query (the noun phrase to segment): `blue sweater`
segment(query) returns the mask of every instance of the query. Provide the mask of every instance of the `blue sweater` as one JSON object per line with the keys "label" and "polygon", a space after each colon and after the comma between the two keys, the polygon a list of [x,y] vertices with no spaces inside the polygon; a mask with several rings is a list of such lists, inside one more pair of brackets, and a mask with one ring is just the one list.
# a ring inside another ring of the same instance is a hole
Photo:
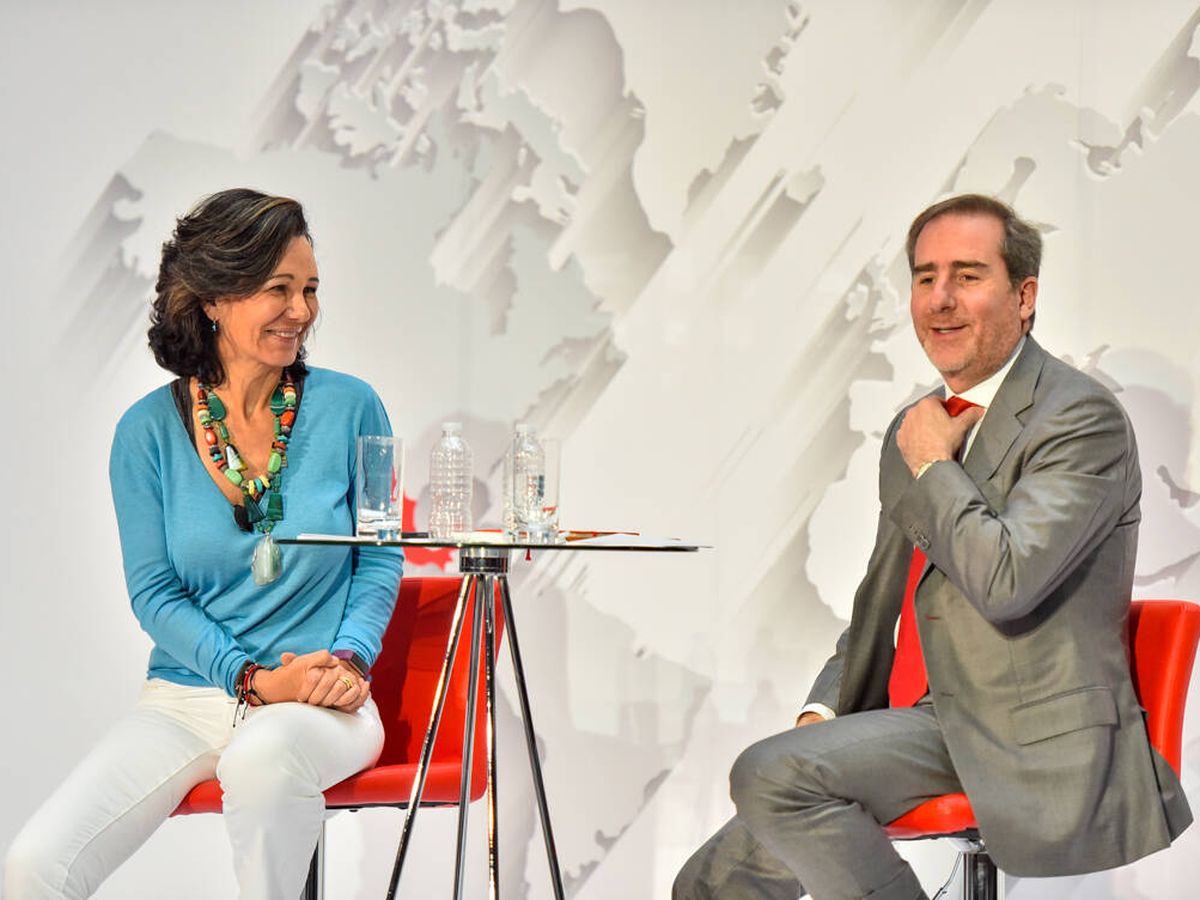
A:
{"label": "blue sweater", "polygon": [[[135,402],[116,425],[109,470],[127,584],[134,614],[155,645],[150,655],[148,676],[186,685],[220,687],[232,694],[237,673],[247,660],[277,666],[281,652],[350,649],[373,664],[396,599],[404,556],[398,548],[282,546],[283,574],[272,584],[256,586],[250,571],[251,554],[261,534],[241,532],[234,521],[231,505],[218,488],[183,425],[168,384]],[[311,369],[306,379],[289,449],[283,484],[284,518],[273,530],[277,538],[308,532],[352,534],[354,530],[354,478],[357,435],[391,435],[388,417],[376,393],[362,380],[328,370]]]}

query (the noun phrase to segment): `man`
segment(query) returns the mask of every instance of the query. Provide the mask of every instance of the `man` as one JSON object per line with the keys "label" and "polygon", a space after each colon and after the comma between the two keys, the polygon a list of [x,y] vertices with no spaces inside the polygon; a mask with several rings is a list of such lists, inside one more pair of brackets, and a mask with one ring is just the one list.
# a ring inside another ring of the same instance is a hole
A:
{"label": "man", "polygon": [[903,410],[887,432],[881,456],[879,526],[868,569],[855,597],[851,622],[815,683],[795,728],[751,746],[734,764],[730,788],[738,814],[691,858],[675,881],[676,900],[763,898],[793,900],[805,890],[818,900],[914,900],[927,896],[880,827],[930,797],[965,789],[990,852],[1001,870],[1027,876],[1078,874],[1121,865],[1164,847],[1190,823],[1192,817],[1174,772],[1150,746],[1130,677],[1124,632],[1134,572],[1141,483],[1132,427],[1116,399],[1102,385],[1045,353],[1029,335],[1036,309],[1041,235],[999,200],[965,194],[934,205],[918,216],[908,232],[912,321],[918,338],[946,388]]}

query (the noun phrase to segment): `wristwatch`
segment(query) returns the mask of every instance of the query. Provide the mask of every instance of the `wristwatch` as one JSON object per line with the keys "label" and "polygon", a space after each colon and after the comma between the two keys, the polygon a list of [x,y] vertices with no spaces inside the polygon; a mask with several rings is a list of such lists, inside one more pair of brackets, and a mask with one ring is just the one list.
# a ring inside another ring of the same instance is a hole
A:
{"label": "wristwatch", "polygon": [[369,667],[365,660],[355,652],[349,649],[339,649],[333,651],[332,655],[336,658],[347,662],[358,671],[361,677],[369,681],[371,677],[369,673]]}

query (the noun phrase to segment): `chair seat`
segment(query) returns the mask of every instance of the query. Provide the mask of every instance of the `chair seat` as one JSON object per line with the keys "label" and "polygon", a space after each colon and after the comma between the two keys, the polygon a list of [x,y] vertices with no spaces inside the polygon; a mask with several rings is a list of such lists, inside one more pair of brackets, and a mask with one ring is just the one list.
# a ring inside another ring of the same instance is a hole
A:
{"label": "chair seat", "polygon": [[977,829],[975,815],[968,799],[964,793],[952,793],[929,799],[885,826],[888,836],[894,839],[912,839],[962,834]]}
{"label": "chair seat", "polygon": [[[410,796],[416,770],[415,764],[380,765],[351,777],[325,790],[326,808],[355,808],[376,805],[405,806]],[[433,762],[429,768],[423,794],[423,805],[456,804],[459,799],[461,766],[459,762]],[[219,782],[214,779],[199,783],[187,794],[172,815],[203,813],[220,813],[222,809],[222,792]],[[486,787],[486,772],[478,771],[471,784],[471,799],[475,800],[482,796]]]}

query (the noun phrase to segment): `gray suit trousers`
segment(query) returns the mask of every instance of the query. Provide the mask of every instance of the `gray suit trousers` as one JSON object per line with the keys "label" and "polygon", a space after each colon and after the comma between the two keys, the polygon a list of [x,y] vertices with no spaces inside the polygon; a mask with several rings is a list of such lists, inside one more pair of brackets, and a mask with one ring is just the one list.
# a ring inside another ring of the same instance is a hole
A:
{"label": "gray suit trousers", "polygon": [[927,698],[913,708],[868,711],[793,729],[754,744],[739,756],[731,772],[731,794],[738,813],[690,858],[674,881],[673,900],[795,900],[807,890],[815,900],[921,900],[926,896],[910,867],[895,851],[880,824],[889,822],[928,798],[961,790],[933,708]]}

